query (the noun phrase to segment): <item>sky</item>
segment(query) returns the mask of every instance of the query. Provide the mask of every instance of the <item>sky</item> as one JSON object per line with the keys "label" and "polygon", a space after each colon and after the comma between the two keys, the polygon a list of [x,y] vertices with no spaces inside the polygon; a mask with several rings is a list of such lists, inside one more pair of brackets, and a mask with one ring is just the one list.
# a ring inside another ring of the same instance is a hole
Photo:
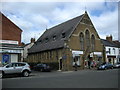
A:
{"label": "sky", "polygon": [[85,10],[87,11],[93,23],[93,24],[97,31],[100,37],[100,38],[105,39],[107,35],[113,35],[113,39],[116,40],[118,39],[118,3],[116,2],[108,2],[105,0],[100,0],[99,2],[95,2],[94,0],[91,2],[89,2],[85,0],[81,1],[82,2],[78,1],[76,2],[67,0],[66,2],[54,1],[50,2],[50,1],[43,2],[37,1],[33,1],[31,2],[22,0],[22,2],[16,2],[13,0],[12,2],[6,1],[1,3],[2,9],[1,7],[1,12],[6,16],[14,23],[23,30],[22,35],[22,42],[27,43],[31,42],[30,41],[30,38],[36,38],[36,40],[42,35],[45,30],[50,28],[61,23],[80,15],[84,14]]}

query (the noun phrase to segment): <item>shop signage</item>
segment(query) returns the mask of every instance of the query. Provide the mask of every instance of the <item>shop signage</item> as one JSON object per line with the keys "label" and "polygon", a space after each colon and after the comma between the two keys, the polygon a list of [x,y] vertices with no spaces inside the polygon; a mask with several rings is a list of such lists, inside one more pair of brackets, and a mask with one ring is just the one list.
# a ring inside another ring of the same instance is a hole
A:
{"label": "shop signage", "polygon": [[0,43],[5,44],[18,44],[18,41],[6,40],[0,40]]}

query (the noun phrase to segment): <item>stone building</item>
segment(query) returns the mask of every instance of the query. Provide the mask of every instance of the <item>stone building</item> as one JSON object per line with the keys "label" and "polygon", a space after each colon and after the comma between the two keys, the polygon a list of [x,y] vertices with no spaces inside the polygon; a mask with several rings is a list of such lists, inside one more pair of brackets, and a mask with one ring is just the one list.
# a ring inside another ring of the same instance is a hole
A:
{"label": "stone building", "polygon": [[78,67],[78,69],[84,69],[85,65],[87,61],[94,61],[92,60],[99,61],[103,61],[105,58],[103,44],[102,44],[99,36],[87,12],[86,12],[80,16],[76,17],[72,19],[62,23],[58,25],[46,30],[30,49],[29,48],[28,62],[33,63],[39,63],[37,62],[44,63],[50,63],[54,62],[58,63],[59,70],[73,70],[74,68],[75,63],[77,63]]}
{"label": "stone building", "polygon": [[10,20],[4,15],[0,12],[0,64],[3,63],[15,62],[22,61],[23,59],[23,47],[21,47],[21,36],[22,30],[17,26]]}

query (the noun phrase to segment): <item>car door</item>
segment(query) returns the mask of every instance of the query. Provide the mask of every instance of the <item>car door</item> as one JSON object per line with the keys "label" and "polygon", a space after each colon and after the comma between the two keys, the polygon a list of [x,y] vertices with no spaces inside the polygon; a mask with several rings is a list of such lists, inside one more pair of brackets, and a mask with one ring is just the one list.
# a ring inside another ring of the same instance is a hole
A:
{"label": "car door", "polygon": [[21,73],[23,68],[24,68],[25,64],[23,63],[17,63],[17,65],[15,69],[16,69],[16,73]]}
{"label": "car door", "polygon": [[6,74],[10,74],[14,73],[14,66],[13,68],[14,64],[15,63],[10,63],[12,64],[9,64],[4,67],[4,71]]}

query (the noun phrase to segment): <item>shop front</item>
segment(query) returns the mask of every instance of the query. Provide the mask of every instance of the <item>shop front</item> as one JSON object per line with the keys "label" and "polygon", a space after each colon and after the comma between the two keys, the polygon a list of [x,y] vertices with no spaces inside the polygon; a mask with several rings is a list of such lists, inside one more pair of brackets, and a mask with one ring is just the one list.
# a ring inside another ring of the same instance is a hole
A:
{"label": "shop front", "polygon": [[72,63],[73,67],[76,63],[78,65],[76,66],[81,66],[81,56],[83,53],[83,51],[72,51],[72,55],[73,59]]}
{"label": "shop front", "polygon": [[115,64],[117,61],[117,59],[115,55],[107,55],[107,62],[112,63],[110,64]]}

